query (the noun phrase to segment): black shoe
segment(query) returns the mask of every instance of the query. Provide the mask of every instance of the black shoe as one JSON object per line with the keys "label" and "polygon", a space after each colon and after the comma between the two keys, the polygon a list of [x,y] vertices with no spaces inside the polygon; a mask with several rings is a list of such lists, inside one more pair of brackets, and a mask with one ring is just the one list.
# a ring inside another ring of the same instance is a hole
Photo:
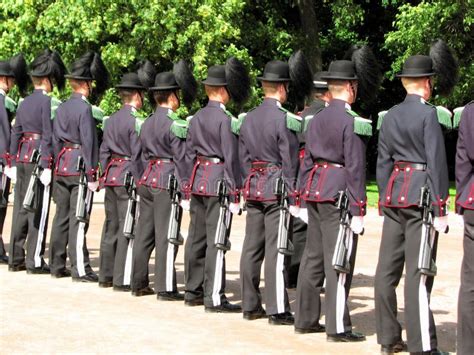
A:
{"label": "black shoe", "polygon": [[319,325],[319,323],[316,327],[308,328],[299,328],[295,327],[295,333],[298,334],[318,333],[323,333],[327,330],[326,329],[324,325]]}
{"label": "black shoe", "polygon": [[200,306],[204,305],[204,303],[203,298],[194,298],[196,299],[186,300],[184,301],[186,306],[194,307],[195,306]]}
{"label": "black shoe", "polygon": [[101,288],[108,288],[113,287],[113,282],[111,281],[99,281],[98,286]]}
{"label": "black shoe", "polygon": [[1,255],[0,258],[0,264],[8,264],[8,260],[9,260],[7,255],[3,254],[5,255]]}
{"label": "black shoe", "polygon": [[401,340],[393,344],[383,345],[381,345],[381,354],[387,355],[396,353],[400,352],[405,351],[407,347],[405,342]]}
{"label": "black shoe", "polygon": [[72,280],[74,282],[84,282],[93,283],[98,282],[98,277],[94,272],[90,272],[85,275],[81,277],[73,277]]}
{"label": "black shoe", "polygon": [[140,297],[143,296],[151,295],[155,294],[154,290],[150,287],[147,286],[147,287],[136,290],[132,290],[132,296]]}
{"label": "black shoe", "polygon": [[51,273],[51,276],[54,278],[60,278],[71,277],[71,271],[68,269],[64,269],[56,273]]}
{"label": "black shoe", "polygon": [[293,325],[294,323],[294,319],[293,315],[289,312],[285,312],[285,313],[274,314],[269,316],[269,324],[276,325]]}
{"label": "black shoe", "polygon": [[123,292],[127,292],[131,291],[131,289],[130,285],[113,285],[113,291]]}
{"label": "black shoe", "polygon": [[183,294],[176,291],[174,292],[158,292],[157,299],[163,301],[183,301],[184,299],[184,294]]}
{"label": "black shoe", "polygon": [[327,341],[330,342],[356,342],[365,341],[366,339],[365,335],[358,333],[350,331],[347,332],[329,335],[328,333],[327,337]]}
{"label": "black shoe", "polygon": [[241,306],[229,303],[226,299],[225,301],[221,302],[221,305],[209,307],[207,305],[205,308],[205,312],[210,313],[240,313],[242,310]]}
{"label": "black shoe", "polygon": [[265,310],[262,308],[259,309],[251,311],[244,311],[243,314],[243,318],[247,320],[254,320],[263,318],[267,318],[267,316]]}
{"label": "black shoe", "polygon": [[50,269],[48,265],[46,264],[45,264],[41,267],[31,269],[27,269],[27,274],[50,274]]}
{"label": "black shoe", "polygon": [[16,265],[9,265],[8,267],[8,271],[16,272],[21,271],[22,271],[26,270],[26,266],[23,262],[22,264]]}

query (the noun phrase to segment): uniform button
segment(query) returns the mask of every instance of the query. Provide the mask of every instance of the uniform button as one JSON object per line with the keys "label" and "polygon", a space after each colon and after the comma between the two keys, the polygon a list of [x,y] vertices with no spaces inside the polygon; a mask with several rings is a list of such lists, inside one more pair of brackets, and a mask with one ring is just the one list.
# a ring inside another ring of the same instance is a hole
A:
{"label": "uniform button", "polygon": [[113,176],[112,180],[116,180],[115,176],[114,178]]}
{"label": "uniform button", "polygon": [[153,178],[152,181],[155,182],[156,180],[156,178]]}
{"label": "uniform button", "polygon": [[307,189],[306,194],[309,194],[309,190],[308,191]]}
{"label": "uniform button", "polygon": [[259,191],[257,191],[257,195],[260,195],[262,193]]}
{"label": "uniform button", "polygon": [[200,190],[203,190],[205,188],[202,186],[201,185]]}
{"label": "uniform button", "polygon": [[209,162],[205,162],[207,163],[204,165],[208,166],[209,164]]}
{"label": "uniform button", "polygon": [[328,166],[326,165],[322,166],[326,169]]}
{"label": "uniform button", "polygon": [[320,192],[318,191],[316,191],[316,195],[319,195]]}
{"label": "uniform button", "polygon": [[246,194],[249,194],[249,191],[247,189]]}
{"label": "uniform button", "polygon": [[66,171],[67,170],[66,166],[64,169],[63,167],[63,171]]}
{"label": "uniform button", "polygon": [[410,167],[407,167],[406,170],[408,173],[410,171]]}
{"label": "uniform button", "polygon": [[397,172],[400,170],[397,168],[394,170]]}
{"label": "uniform button", "polygon": [[401,199],[403,202],[405,199],[405,197],[402,196]]}
{"label": "uniform button", "polygon": [[389,200],[392,198],[389,196],[388,195],[386,199]]}
{"label": "uniform button", "polygon": [[23,158],[27,159],[28,157],[28,155],[24,155],[26,156]]}
{"label": "uniform button", "polygon": [[469,199],[470,203],[472,201],[472,197],[470,197]]}

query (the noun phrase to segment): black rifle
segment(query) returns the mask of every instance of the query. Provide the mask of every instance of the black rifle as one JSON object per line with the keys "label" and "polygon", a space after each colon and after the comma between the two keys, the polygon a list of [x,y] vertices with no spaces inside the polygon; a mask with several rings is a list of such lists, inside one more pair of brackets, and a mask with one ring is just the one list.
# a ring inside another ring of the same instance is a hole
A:
{"label": "black rifle", "polygon": [[23,206],[26,211],[35,213],[36,209],[35,196],[38,188],[40,171],[41,169],[39,165],[40,159],[40,155],[39,151],[35,149],[32,153],[30,159],[30,163],[34,164],[33,170],[29,181],[25,196],[23,202]]}
{"label": "black rifle", "polygon": [[134,239],[136,230],[136,223],[138,215],[138,200],[135,182],[135,180],[131,172],[127,172],[124,180],[124,184],[129,196],[127,209],[124,224],[123,233],[127,239]]}
{"label": "black rifle", "polygon": [[217,190],[220,207],[219,212],[219,216],[215,238],[215,244],[216,248],[220,250],[227,251],[231,249],[230,235],[232,222],[232,214],[229,208],[229,204],[230,204],[228,191],[224,180],[218,180]]}
{"label": "black rifle", "polygon": [[288,234],[290,227],[291,219],[291,215],[289,211],[287,193],[284,178],[280,177],[276,179],[273,193],[276,195],[279,206],[279,216],[278,239],[278,252],[284,255],[289,256],[293,255],[294,251],[294,247],[292,243],[288,238]]}
{"label": "black rifle", "polygon": [[4,173],[4,165],[2,164],[0,164],[0,208],[3,208],[7,206],[7,200],[5,196],[8,193],[5,190],[7,183],[7,178],[8,178]]}
{"label": "black rifle", "polygon": [[347,232],[350,226],[349,200],[345,191],[339,191],[336,206],[340,212],[340,227],[338,236],[334,251],[332,263],[335,270],[341,273],[350,273],[350,269],[351,269],[348,256],[349,244],[349,236]]}
{"label": "black rifle", "polygon": [[168,230],[167,238],[168,242],[174,245],[183,245],[184,240],[180,233],[181,222],[183,213],[182,208],[179,203],[180,198],[180,194],[178,188],[178,182],[174,175],[170,174],[168,179],[167,190],[169,194],[171,201],[171,211],[169,219]]}
{"label": "black rifle", "polygon": [[[419,208],[421,208],[423,217],[422,232],[419,255],[418,268],[421,274],[429,276],[436,276],[437,272],[437,267],[433,258],[433,245],[435,242],[436,235],[433,223],[434,215],[431,200],[431,193],[428,186],[421,187]],[[449,227],[444,231],[448,234]]]}
{"label": "black rifle", "polygon": [[88,223],[89,221],[89,210],[87,205],[87,201],[88,189],[86,175],[86,169],[84,159],[79,155],[76,168],[80,175],[79,177],[78,194],[76,206],[76,218],[79,222]]}

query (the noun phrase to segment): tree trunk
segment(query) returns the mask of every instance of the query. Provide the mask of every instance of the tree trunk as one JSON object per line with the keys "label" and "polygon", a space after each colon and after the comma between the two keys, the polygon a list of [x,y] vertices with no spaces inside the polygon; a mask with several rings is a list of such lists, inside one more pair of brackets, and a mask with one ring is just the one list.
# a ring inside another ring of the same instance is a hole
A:
{"label": "tree trunk", "polygon": [[304,50],[305,55],[306,55],[313,72],[321,71],[322,62],[320,46],[319,29],[318,23],[315,11],[314,0],[295,0],[295,4],[297,5],[299,11],[301,23],[301,29],[305,39]]}

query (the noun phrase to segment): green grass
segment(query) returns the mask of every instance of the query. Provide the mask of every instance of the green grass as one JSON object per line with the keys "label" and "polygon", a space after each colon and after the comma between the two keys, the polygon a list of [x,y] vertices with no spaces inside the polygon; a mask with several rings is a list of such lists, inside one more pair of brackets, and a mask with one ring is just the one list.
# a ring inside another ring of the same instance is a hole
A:
{"label": "green grass", "polygon": [[[378,208],[378,199],[379,197],[377,185],[375,180],[369,180],[367,183],[367,202],[369,207]],[[450,211],[454,211],[455,196],[456,192],[455,188],[455,184],[454,182],[450,182],[449,195],[450,193]]]}

